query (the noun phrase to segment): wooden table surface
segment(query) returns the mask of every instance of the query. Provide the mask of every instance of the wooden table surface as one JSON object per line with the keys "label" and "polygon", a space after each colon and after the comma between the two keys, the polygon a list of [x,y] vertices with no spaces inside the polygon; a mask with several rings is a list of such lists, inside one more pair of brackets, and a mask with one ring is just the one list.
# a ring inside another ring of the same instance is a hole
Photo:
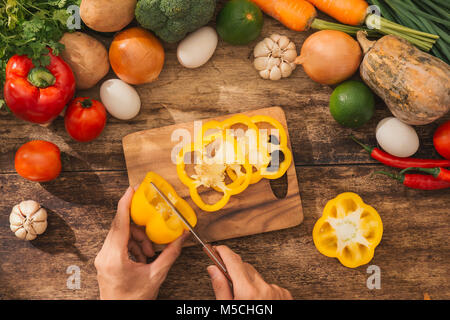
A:
{"label": "wooden table surface", "polygon": [[[1,115],[0,123],[0,299],[98,299],[98,288],[93,261],[102,244],[114,215],[117,202],[128,186],[128,182],[121,142],[123,136],[136,131],[276,105],[282,106],[286,114],[303,206],[304,221],[299,227],[219,242],[232,248],[257,269],[267,281],[289,289],[295,299],[423,299],[423,294],[428,293],[432,299],[450,299],[450,261],[449,228],[450,194],[448,190],[426,192],[407,189],[395,181],[372,175],[374,171],[384,168],[347,137],[352,134],[369,144],[375,145],[374,131],[378,121],[390,114],[383,102],[378,99],[376,114],[369,124],[358,130],[343,129],[333,120],[328,109],[328,100],[333,88],[314,83],[299,66],[290,78],[275,82],[260,79],[252,65],[252,50],[256,41],[247,46],[233,47],[220,41],[213,58],[204,66],[195,70],[184,69],[176,62],[176,45],[166,45],[166,63],[158,81],[137,88],[143,104],[139,116],[130,121],[119,121],[110,116],[105,130],[97,140],[87,144],[74,142],[65,131],[62,117],[46,128],[21,121],[10,115]],[[377,209],[383,219],[384,235],[372,261],[367,265],[352,269],[343,266],[335,259],[322,256],[313,245],[312,230],[327,201],[346,191],[356,192],[369,204]],[[160,290],[159,299],[213,299],[214,295],[206,270],[210,262],[199,246],[184,249]],[[14,154],[22,144],[33,139],[43,139],[56,143],[62,150],[63,171],[58,179],[48,183],[33,183],[22,178],[14,171]],[[49,211],[49,225],[45,234],[31,242],[20,241],[9,229],[9,214],[14,205],[25,199],[35,199]],[[310,32],[292,32],[266,15],[261,38],[276,32],[289,36],[299,48]],[[449,115],[433,124],[417,128],[421,140],[420,157],[439,157],[432,146],[432,135],[438,125],[449,119]],[[67,267],[77,265],[81,271],[81,290],[67,289]],[[367,289],[368,265],[377,265],[381,271],[381,289]],[[76,95],[99,97],[98,87]],[[114,78],[112,71],[107,77]]]}

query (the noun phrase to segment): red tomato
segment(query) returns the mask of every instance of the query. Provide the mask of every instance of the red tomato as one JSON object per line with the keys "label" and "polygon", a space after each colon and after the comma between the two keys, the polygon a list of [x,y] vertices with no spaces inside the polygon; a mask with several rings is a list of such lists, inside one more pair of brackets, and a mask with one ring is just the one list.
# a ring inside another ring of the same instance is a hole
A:
{"label": "red tomato", "polygon": [[88,142],[93,140],[99,136],[103,130],[106,124],[106,119],[107,115],[106,110],[102,103],[98,101],[84,97],[85,98],[75,98],[69,105],[65,114],[65,126],[67,131],[73,139],[82,142]]}
{"label": "red tomato", "polygon": [[46,182],[54,179],[59,176],[61,169],[60,149],[54,144],[50,142],[39,140],[31,141],[21,146],[16,153],[15,158],[15,168],[18,174],[28,180],[40,182]]}
{"label": "red tomato", "polygon": [[450,121],[447,121],[447,122],[441,125],[437,130],[434,135],[434,139],[433,140],[435,148],[441,156],[442,155],[445,159],[450,159]]}

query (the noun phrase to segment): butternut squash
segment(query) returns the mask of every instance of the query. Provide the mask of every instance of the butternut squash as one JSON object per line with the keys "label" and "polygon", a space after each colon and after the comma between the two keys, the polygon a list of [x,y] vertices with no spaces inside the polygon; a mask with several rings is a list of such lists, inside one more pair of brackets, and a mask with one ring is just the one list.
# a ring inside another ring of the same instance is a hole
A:
{"label": "butternut squash", "polygon": [[387,35],[376,41],[369,41],[361,30],[357,35],[358,40],[365,54],[360,67],[360,73],[363,80],[386,104],[394,116],[406,123],[412,125],[426,125],[445,115],[450,109],[450,66],[441,60],[418,49],[407,41],[392,35]]}

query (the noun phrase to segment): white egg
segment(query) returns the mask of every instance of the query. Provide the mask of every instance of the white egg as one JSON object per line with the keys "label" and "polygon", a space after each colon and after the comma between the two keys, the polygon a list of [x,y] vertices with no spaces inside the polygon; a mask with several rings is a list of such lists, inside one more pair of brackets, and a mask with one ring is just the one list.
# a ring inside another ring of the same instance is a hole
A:
{"label": "white egg", "polygon": [[139,113],[141,106],[141,100],[136,90],[130,85],[119,79],[110,79],[103,83],[100,89],[100,94],[101,100],[108,112],[114,117],[121,120],[128,120],[134,118]]}
{"label": "white egg", "polygon": [[384,151],[385,151],[392,155],[399,157],[409,157],[415,154],[419,148],[420,143],[419,138],[414,128],[409,125],[402,122],[394,117],[389,117],[380,121],[376,129],[376,137],[377,141]]}
{"label": "white egg", "polygon": [[212,27],[206,26],[208,27],[203,27],[192,33],[179,43],[177,50],[177,57],[181,65],[188,68],[197,68],[205,64],[213,55],[216,49],[218,41],[218,37],[216,32]]}

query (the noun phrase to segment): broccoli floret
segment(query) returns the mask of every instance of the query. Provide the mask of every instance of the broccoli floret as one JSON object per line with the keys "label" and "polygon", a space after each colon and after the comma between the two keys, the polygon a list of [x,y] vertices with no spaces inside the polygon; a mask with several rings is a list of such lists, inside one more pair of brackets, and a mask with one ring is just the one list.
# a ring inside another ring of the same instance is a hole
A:
{"label": "broccoli floret", "polygon": [[163,40],[170,43],[176,42],[184,38],[186,34],[195,30],[208,23],[212,18],[215,12],[216,0],[139,0],[136,7],[136,18],[141,26],[152,31]]}

